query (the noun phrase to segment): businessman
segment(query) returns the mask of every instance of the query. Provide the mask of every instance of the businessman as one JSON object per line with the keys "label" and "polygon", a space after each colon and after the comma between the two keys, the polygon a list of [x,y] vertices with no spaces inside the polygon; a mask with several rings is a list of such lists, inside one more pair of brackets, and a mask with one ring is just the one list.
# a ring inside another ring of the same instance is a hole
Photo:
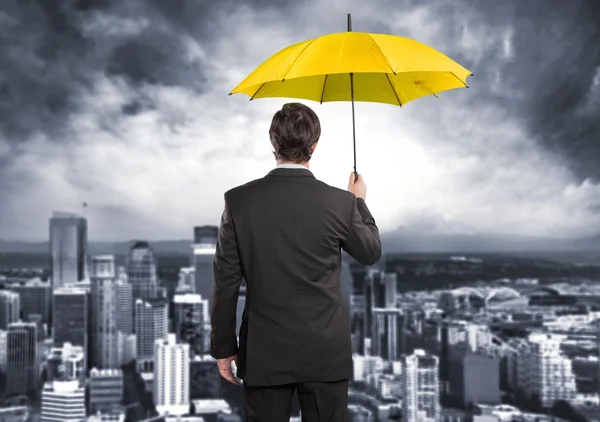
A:
{"label": "businessman", "polygon": [[[298,394],[303,422],[346,421],[348,384],[352,374],[352,359],[349,316],[341,294],[341,249],[363,264],[373,266],[381,257],[381,244],[377,226],[365,203],[366,186],[361,176],[351,174],[347,191],[335,188],[317,180],[309,169],[309,162],[317,146],[321,132],[319,119],[309,107],[298,103],[287,104],[274,115],[269,132],[277,166],[264,177],[225,192],[225,209],[222,216],[214,262],[214,280],[211,304],[211,355],[216,358],[221,376],[236,384],[231,365],[235,361],[238,377],[243,380],[246,422],[287,422],[290,418],[292,395]],[[238,344],[235,330],[238,293],[242,278],[246,281],[246,298]]]}

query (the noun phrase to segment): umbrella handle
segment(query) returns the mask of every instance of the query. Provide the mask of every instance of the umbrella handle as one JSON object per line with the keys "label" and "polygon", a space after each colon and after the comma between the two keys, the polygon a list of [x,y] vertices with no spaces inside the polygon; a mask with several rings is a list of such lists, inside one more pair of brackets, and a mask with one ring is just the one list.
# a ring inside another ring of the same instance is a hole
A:
{"label": "umbrella handle", "polygon": [[356,170],[354,170],[354,176],[355,176],[354,181],[356,184],[356,182],[358,178],[358,174]]}

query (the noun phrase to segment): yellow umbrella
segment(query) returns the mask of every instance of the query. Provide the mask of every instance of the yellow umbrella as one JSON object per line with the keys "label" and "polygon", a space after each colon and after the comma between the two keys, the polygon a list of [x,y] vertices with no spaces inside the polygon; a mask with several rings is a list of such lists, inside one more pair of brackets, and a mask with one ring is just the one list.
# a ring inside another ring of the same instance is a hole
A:
{"label": "yellow umbrella", "polygon": [[303,99],[321,102],[352,101],[352,111],[354,156],[354,171],[356,175],[356,141],[354,101],[392,104],[401,107],[413,100],[432,94],[437,97],[437,93],[458,88],[468,88],[466,80],[473,73],[438,51],[426,45],[411,39],[391,35],[357,32],[352,32],[351,15],[348,13],[348,32],[330,34],[292,45],[278,52],[259,66],[229,94],[244,93],[251,99],[280,97]]}

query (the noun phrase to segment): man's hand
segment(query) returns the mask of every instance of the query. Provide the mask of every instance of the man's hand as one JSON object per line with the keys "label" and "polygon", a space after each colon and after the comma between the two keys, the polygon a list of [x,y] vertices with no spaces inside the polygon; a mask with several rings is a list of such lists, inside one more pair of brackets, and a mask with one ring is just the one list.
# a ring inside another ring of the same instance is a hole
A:
{"label": "man's hand", "polygon": [[363,180],[362,175],[359,174],[357,178],[353,171],[350,176],[348,187],[348,191],[354,194],[357,198],[361,198],[364,200],[366,200],[367,187]]}
{"label": "man's hand", "polygon": [[233,375],[232,362],[235,362],[237,369],[238,354],[235,355],[228,358],[220,359],[217,360],[217,364],[220,375],[225,379],[233,384],[239,385],[238,379]]}

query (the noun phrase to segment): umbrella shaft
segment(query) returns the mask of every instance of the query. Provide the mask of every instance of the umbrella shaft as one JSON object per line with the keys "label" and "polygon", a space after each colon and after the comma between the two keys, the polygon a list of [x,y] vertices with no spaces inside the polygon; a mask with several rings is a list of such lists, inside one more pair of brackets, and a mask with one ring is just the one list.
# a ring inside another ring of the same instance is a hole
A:
{"label": "umbrella shaft", "polygon": [[350,73],[350,82],[351,96],[352,118],[353,145],[354,170],[355,178],[356,180],[358,176],[356,165],[356,138],[355,117],[355,113],[354,90],[354,86],[353,73]]}

